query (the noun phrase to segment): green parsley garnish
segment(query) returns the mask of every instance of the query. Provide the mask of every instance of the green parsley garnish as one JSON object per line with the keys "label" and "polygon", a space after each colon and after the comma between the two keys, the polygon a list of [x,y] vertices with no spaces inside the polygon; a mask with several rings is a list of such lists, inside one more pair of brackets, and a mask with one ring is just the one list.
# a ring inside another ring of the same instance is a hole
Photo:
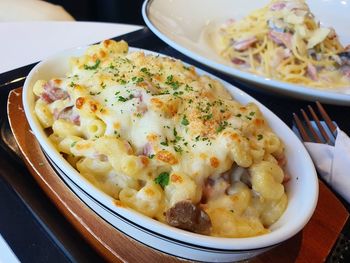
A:
{"label": "green parsley garnish", "polygon": [[168,141],[166,137],[166,140],[162,142],[159,143],[164,146],[168,146]]}
{"label": "green parsley garnish", "polygon": [[128,100],[127,98],[120,96],[118,97],[118,101],[124,102]]}
{"label": "green parsley garnish", "polygon": [[262,134],[258,134],[257,137],[258,141],[259,140],[263,139],[263,135]]}
{"label": "green parsley garnish", "polygon": [[225,122],[220,122],[220,123],[217,129],[216,130],[217,133],[221,132],[223,130],[227,127],[228,123],[227,121],[223,121]]}
{"label": "green parsley garnish", "polygon": [[97,68],[99,65],[101,61],[98,59],[97,59],[94,65],[91,66],[84,64],[84,69],[87,70],[92,70],[97,69]]}
{"label": "green parsley garnish", "polygon": [[164,83],[170,86],[175,90],[179,88],[180,84],[178,81],[174,81],[173,75],[169,75],[167,78],[167,81]]}
{"label": "green parsley garnish", "polygon": [[181,153],[182,153],[183,150],[182,150],[181,146],[177,145],[175,145],[174,148],[175,151]]}
{"label": "green parsley garnish", "polygon": [[73,147],[76,145],[77,141],[74,141],[73,144],[72,142],[70,146]]}
{"label": "green parsley garnish", "polygon": [[186,115],[184,115],[183,120],[182,118],[181,124],[185,126],[189,125],[189,122],[187,118],[186,119]]}
{"label": "green parsley garnish", "polygon": [[163,188],[169,184],[169,173],[167,172],[163,172],[159,174],[154,180],[155,183],[160,185]]}

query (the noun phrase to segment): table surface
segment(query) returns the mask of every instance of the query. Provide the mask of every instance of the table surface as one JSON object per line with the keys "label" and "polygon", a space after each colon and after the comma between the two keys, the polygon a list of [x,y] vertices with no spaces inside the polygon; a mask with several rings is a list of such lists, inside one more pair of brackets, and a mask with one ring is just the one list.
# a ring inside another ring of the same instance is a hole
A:
{"label": "table surface", "polygon": [[[93,251],[63,216],[59,213],[54,205],[49,202],[47,198],[30,175],[19,158],[7,150],[3,142],[12,138],[1,132],[0,149],[0,211],[4,211],[0,217],[0,233],[21,262],[75,262],[79,261],[90,262],[101,260],[100,256]],[[6,35],[1,44],[0,55],[2,62],[0,66],[0,131],[8,129],[4,116],[6,116],[6,93],[16,86],[10,85],[6,88],[1,87],[2,80],[6,77],[13,76],[14,71],[9,71],[36,62],[57,52],[67,48],[95,43],[103,39],[115,37],[141,28],[137,26],[114,24],[82,22],[31,22],[29,23],[0,23],[0,32],[2,36]],[[177,52],[169,46],[161,43],[153,34],[149,42],[142,42],[141,47],[162,52],[176,57],[213,73],[239,87],[254,97],[278,115],[288,126],[292,125],[292,112],[306,107],[307,102],[264,92],[255,89],[250,86],[207,68]],[[330,105],[326,105],[327,110],[336,122],[342,125],[343,130],[350,134],[350,123],[348,119],[350,108]],[[154,44],[162,46],[162,50],[155,50]],[[22,44],[25,39],[27,44]],[[9,145],[13,145],[10,140]]]}

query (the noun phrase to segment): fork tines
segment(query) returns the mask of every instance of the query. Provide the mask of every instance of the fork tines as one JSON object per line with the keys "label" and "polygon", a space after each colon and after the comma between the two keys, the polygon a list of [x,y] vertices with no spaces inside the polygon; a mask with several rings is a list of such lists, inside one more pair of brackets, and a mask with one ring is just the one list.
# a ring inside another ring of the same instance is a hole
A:
{"label": "fork tines", "polygon": [[[335,139],[336,135],[336,126],[331,120],[329,116],[326,112],[322,105],[317,101],[316,104],[318,111],[323,119],[326,125],[323,125],[315,112],[312,107],[308,104],[308,109],[313,121],[313,123],[310,119],[306,112],[301,108],[301,113],[303,117],[304,121],[302,122],[299,118],[297,114],[293,113],[293,117],[297,128],[302,138],[305,142],[309,142],[326,143],[331,145],[334,144]],[[325,126],[329,131],[328,133],[325,128]]]}

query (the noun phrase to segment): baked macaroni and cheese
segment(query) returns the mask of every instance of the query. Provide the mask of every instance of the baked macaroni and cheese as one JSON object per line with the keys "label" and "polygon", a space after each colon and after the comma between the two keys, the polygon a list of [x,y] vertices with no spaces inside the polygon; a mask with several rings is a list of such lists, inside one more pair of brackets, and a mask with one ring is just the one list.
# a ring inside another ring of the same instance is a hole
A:
{"label": "baked macaroni and cheese", "polygon": [[219,54],[232,63],[232,65],[241,69],[273,79],[320,88],[331,88],[350,87],[350,45],[346,47],[342,46],[334,29],[320,26],[304,0],[272,0],[269,4],[260,9],[254,11],[249,15],[238,21],[230,20],[218,30],[214,42]]}
{"label": "baked macaroni and cheese", "polygon": [[252,103],[242,105],[233,99],[220,82],[204,75],[198,75],[192,66],[188,67],[179,61],[171,58],[146,54],[140,51],[128,53],[128,43],[106,40],[87,49],[83,56],[70,59],[71,70],[66,76],[36,82],[32,90],[36,94],[35,113],[41,124],[60,153],[85,177],[94,185],[115,199],[115,205],[129,207],[143,214],[172,226],[202,234],[224,237],[244,237],[260,235],[269,232],[268,227],[281,217],[288,203],[284,185],[288,178],[284,170],[285,159],[283,143],[272,131],[256,105]]}

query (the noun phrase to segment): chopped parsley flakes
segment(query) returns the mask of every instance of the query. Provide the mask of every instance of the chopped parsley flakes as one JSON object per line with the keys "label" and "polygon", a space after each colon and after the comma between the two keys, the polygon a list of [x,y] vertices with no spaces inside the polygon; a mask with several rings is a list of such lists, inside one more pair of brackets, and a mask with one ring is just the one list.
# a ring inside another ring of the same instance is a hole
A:
{"label": "chopped parsley flakes", "polygon": [[167,172],[163,172],[159,174],[154,180],[155,183],[160,185],[163,188],[169,184],[169,173]]}
{"label": "chopped parsley flakes", "polygon": [[98,59],[97,59],[94,65],[91,66],[84,64],[84,69],[87,70],[93,70],[97,69],[100,64],[101,61]]}

